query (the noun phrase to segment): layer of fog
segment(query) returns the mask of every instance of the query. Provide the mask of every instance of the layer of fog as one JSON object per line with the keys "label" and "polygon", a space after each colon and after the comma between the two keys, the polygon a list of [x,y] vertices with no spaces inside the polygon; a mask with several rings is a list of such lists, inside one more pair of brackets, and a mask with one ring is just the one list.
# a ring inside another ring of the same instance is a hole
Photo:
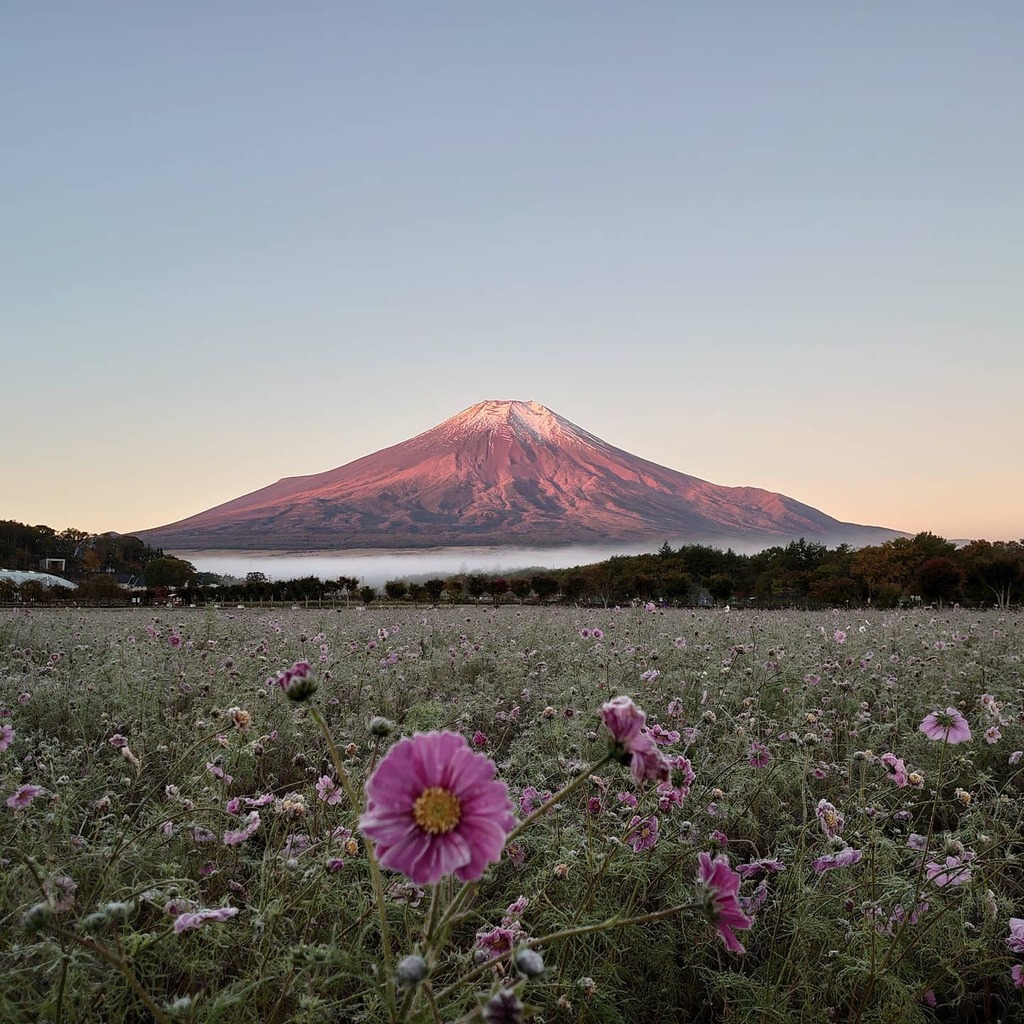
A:
{"label": "layer of fog", "polygon": [[614,555],[629,555],[656,551],[661,544],[650,543],[641,545],[601,546],[573,546],[554,548],[442,548],[419,550],[388,550],[336,552],[286,553],[231,551],[179,551],[169,552],[189,561],[200,571],[239,578],[258,571],[273,580],[288,580],[312,575],[324,580],[334,580],[341,576],[357,577],[362,584],[376,587],[393,578],[420,581],[432,577],[445,577],[462,573],[500,574],[524,569],[565,568],[602,561]]}

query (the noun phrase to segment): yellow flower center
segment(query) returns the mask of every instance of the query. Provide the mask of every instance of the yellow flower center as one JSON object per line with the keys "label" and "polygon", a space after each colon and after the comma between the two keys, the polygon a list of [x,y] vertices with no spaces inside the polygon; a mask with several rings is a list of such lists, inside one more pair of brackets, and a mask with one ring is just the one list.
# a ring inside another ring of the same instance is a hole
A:
{"label": "yellow flower center", "polygon": [[459,822],[461,815],[461,806],[458,797],[453,793],[441,787],[430,787],[423,791],[413,805],[413,817],[418,826],[432,835],[445,834],[453,830]]}

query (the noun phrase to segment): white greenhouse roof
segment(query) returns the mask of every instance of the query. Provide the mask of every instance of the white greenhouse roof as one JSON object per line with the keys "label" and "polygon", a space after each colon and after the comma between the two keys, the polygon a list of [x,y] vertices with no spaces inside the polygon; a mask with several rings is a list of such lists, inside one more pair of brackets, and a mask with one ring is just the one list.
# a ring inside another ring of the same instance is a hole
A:
{"label": "white greenhouse roof", "polygon": [[70,589],[77,589],[77,585],[65,579],[51,574],[33,571],[23,571],[4,569],[0,569],[0,580],[6,579],[11,581],[18,586],[26,582],[34,580],[46,587],[58,586]]}

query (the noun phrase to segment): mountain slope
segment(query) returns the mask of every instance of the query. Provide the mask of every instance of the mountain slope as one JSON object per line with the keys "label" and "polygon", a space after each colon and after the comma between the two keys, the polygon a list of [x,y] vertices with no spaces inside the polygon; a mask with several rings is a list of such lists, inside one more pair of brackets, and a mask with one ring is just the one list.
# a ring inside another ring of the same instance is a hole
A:
{"label": "mountain slope", "polygon": [[414,438],[324,473],[286,479],[181,521],[136,533],[149,544],[192,550],[211,548],[293,550],[382,547],[390,548],[465,545],[535,545],[656,540],[711,543],[759,541],[771,543],[802,537],[829,543],[874,544],[895,535],[894,531],[843,523],[787,496],[752,487],[723,487],[649,462],[612,446],[536,402],[483,401]]}

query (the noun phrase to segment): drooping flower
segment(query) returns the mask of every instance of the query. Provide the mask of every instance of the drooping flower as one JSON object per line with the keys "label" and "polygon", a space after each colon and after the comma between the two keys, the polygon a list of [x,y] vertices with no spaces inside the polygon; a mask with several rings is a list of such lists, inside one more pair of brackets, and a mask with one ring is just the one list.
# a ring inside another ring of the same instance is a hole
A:
{"label": "drooping flower", "polygon": [[253,835],[260,827],[261,819],[258,811],[252,810],[245,818],[243,826],[236,830],[227,830],[223,835],[223,844],[229,846],[239,845]]}
{"label": "drooping flower", "polygon": [[401,872],[416,884],[427,884],[453,873],[462,881],[479,880],[488,864],[499,860],[507,835],[516,823],[506,784],[495,780],[495,762],[469,748],[464,737],[451,731],[415,734],[398,742],[380,762],[366,783],[367,808],[359,820],[363,834],[375,841],[381,866]]}
{"label": "drooping flower", "polygon": [[19,809],[28,807],[37,796],[41,795],[44,791],[43,787],[33,784],[23,784],[16,789],[14,793],[9,796],[6,801],[6,805],[13,809]]}
{"label": "drooping flower", "polygon": [[786,865],[780,860],[776,858],[762,858],[746,864],[737,866],[735,870],[745,879],[756,879],[762,875],[778,873],[786,870]]}
{"label": "drooping flower", "polygon": [[4,751],[10,746],[14,739],[16,734],[14,728],[8,723],[4,723],[0,728],[0,751]]}
{"label": "drooping flower", "polygon": [[819,874],[832,870],[851,866],[859,862],[862,856],[861,851],[849,847],[845,847],[836,853],[823,855],[812,862],[812,866],[815,872]]}
{"label": "drooping flower", "polygon": [[239,908],[229,907],[212,909],[205,908],[192,912],[186,912],[177,916],[174,922],[173,929],[176,934],[180,934],[186,930],[200,927],[210,922],[224,922],[237,915]]}
{"label": "drooping flower", "polygon": [[1008,947],[1011,951],[1019,953],[1024,953],[1024,919],[1020,918],[1009,918],[1010,935],[1006,941]]}
{"label": "drooping flower", "polygon": [[629,764],[632,777],[638,786],[646,780],[661,782],[670,780],[671,766],[665,755],[661,753],[651,735],[646,729],[646,714],[638,708],[628,696],[620,695],[602,705],[600,712],[603,721],[612,736],[612,755],[625,764]]}
{"label": "drooping flower", "polygon": [[1024,967],[1018,964],[1012,966],[1011,971],[1011,979],[1015,988],[1024,988]]}
{"label": "drooping flower", "polygon": [[909,779],[905,763],[903,759],[899,758],[893,753],[889,752],[881,755],[880,760],[887,771],[890,781],[894,782],[898,787],[903,788],[908,785]]}
{"label": "drooping flower", "polygon": [[722,853],[713,859],[705,852],[699,853],[698,882],[706,894],[706,911],[709,921],[715,926],[728,949],[741,954],[746,950],[734,934],[734,929],[750,929],[752,921],[741,909],[738,899],[738,893],[741,881],[740,876],[730,868],[727,856]]}
{"label": "drooping flower", "polygon": [[944,741],[952,745],[971,740],[971,731],[966,720],[960,712],[954,707],[949,707],[944,711],[937,711],[926,716],[919,726],[919,730],[925,734],[931,741]]}

